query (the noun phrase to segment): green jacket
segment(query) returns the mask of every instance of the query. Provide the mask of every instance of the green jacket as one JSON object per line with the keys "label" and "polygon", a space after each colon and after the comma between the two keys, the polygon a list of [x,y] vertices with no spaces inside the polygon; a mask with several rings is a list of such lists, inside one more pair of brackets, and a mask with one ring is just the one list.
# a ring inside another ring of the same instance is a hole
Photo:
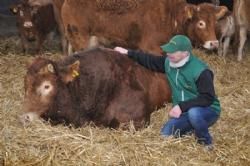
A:
{"label": "green jacket", "polygon": [[[173,105],[177,105],[181,102],[196,98],[199,94],[196,86],[196,82],[202,72],[206,69],[208,69],[208,65],[203,62],[196,57],[191,54],[187,63],[183,66],[179,68],[174,68],[170,66],[170,63],[168,58],[166,58],[165,63],[165,72],[171,88],[172,92],[172,99]],[[219,114],[221,110],[219,101],[216,96],[211,106],[213,109],[215,111]]]}

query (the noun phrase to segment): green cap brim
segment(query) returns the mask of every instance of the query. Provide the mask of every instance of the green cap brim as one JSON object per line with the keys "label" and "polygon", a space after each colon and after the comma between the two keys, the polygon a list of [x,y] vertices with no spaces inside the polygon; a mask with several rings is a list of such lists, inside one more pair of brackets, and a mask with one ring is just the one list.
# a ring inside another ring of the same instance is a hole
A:
{"label": "green cap brim", "polygon": [[167,53],[173,53],[177,51],[178,51],[176,45],[175,45],[171,43],[167,43],[167,44],[160,46],[163,51]]}

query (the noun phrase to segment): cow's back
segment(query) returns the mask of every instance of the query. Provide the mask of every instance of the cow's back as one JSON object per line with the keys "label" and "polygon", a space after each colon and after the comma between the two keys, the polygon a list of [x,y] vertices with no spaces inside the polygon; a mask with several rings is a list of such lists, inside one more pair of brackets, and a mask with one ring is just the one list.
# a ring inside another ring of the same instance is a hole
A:
{"label": "cow's back", "polygon": [[118,127],[120,123],[127,123],[132,120],[135,124],[136,128],[141,128],[144,124],[149,122],[150,114],[165,103],[170,101],[170,90],[164,74],[155,73],[143,67],[127,57],[112,50],[106,49],[96,49],[89,51],[80,53],[67,58],[63,65],[69,64],[76,60],[80,60],[80,76],[79,80],[73,83],[71,88],[71,92],[76,92],[71,96],[75,96],[80,102],[80,108],[81,114],[83,114],[85,119],[92,121],[97,125],[102,125],[112,127]]}
{"label": "cow's back", "polygon": [[[132,48],[138,48],[146,50],[151,50],[154,52],[160,52],[159,47],[150,43],[163,43],[170,38],[171,30],[174,25],[174,21],[172,21],[172,15],[168,14],[178,2],[184,2],[184,0],[178,0],[174,1],[166,0],[148,0],[138,1],[140,0],[132,1],[129,0],[125,1],[90,1],[70,0],[66,0],[63,5],[62,10],[62,17],[67,37],[72,45],[77,50],[84,48],[88,45],[89,38],[89,34],[92,34],[109,39],[116,45]],[[126,4],[119,4],[124,3]]]}
{"label": "cow's back", "polygon": [[[151,71],[140,65],[132,60],[126,56],[120,54],[110,49],[105,49],[99,48],[93,50],[80,53],[68,58],[65,62],[71,63],[77,59],[80,59],[81,68],[80,71],[82,73],[80,77],[85,83],[81,88],[84,93],[85,93],[91,89],[96,93],[89,96],[93,99],[88,98],[88,101],[95,101],[94,98],[100,98],[96,95],[102,94],[102,92],[113,93],[114,89],[120,88],[120,84],[125,82],[135,90],[143,91],[145,95],[148,95],[150,104],[153,107],[157,107],[161,106],[166,102],[170,101],[170,92],[169,88],[168,83],[164,74]],[[102,90],[99,92],[100,89],[97,88],[102,86]],[[105,90],[103,89],[108,88]],[[107,87],[104,86],[107,85]]]}

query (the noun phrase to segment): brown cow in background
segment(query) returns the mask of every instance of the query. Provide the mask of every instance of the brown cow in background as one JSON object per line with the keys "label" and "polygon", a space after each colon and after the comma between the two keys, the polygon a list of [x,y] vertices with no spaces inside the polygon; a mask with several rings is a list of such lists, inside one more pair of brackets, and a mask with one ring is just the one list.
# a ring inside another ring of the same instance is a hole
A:
{"label": "brown cow in background", "polygon": [[141,66],[126,56],[121,55],[113,50],[101,49],[96,49],[66,57],[64,60],[55,62],[47,59],[37,58],[28,68],[25,78],[25,97],[24,106],[26,113],[20,117],[22,121],[31,121],[35,118],[40,117],[51,120],[51,122],[55,124],[59,123],[72,124],[78,127],[93,121],[95,125],[116,128],[123,124],[129,124],[130,121],[133,121],[136,128],[140,128],[149,123],[150,115],[156,108],[161,106],[166,102],[170,102],[170,90],[164,74],[151,71]]}
{"label": "brown cow in background", "polygon": [[196,6],[196,5],[187,4],[185,0],[145,0],[141,1],[137,0],[117,0],[119,1],[105,0],[82,1],[80,0],[65,0],[62,9],[62,19],[64,24],[66,36],[75,50],[85,49],[89,44],[89,40],[92,35],[97,36],[97,38],[106,38],[114,44],[129,48],[136,48],[157,53],[161,52],[159,46],[168,40],[175,34],[184,34],[190,37],[194,45],[205,47],[207,49],[213,49],[218,47],[218,41],[215,34],[215,24],[216,20],[223,16],[227,9],[226,7],[215,7],[215,5],[205,3]]}
{"label": "brown cow in background", "polygon": [[27,53],[31,46],[31,42],[35,41],[35,53],[39,53],[44,42],[49,33],[53,32],[56,28],[56,24],[54,16],[53,9],[52,5],[48,5],[37,8],[35,8],[29,5],[26,0],[24,0],[19,3],[11,6],[11,10],[15,15],[16,13],[17,21],[17,25],[21,39],[22,43],[22,47],[24,52]]}
{"label": "brown cow in background", "polygon": [[250,1],[248,0],[234,0],[234,8],[233,10],[235,19],[236,27],[236,32],[237,40],[239,40],[238,45],[238,53],[237,51],[238,56],[237,58],[239,62],[240,61],[242,60],[243,50],[245,43],[247,39],[247,34],[249,30],[250,32],[250,13],[248,13],[248,11],[250,8]]}
{"label": "brown cow in background", "polygon": [[227,54],[230,43],[235,33],[235,20],[232,12],[228,12],[225,16],[217,21],[216,26],[216,32],[217,36],[219,39],[219,43],[218,54],[221,56],[225,57]]}
{"label": "brown cow in background", "polygon": [[53,6],[54,16],[55,14],[55,19],[57,23],[60,34],[62,47],[63,53],[64,55],[68,55],[72,52],[68,42],[65,36],[64,27],[62,22],[61,13],[61,9],[64,2],[64,0],[28,0],[29,5],[35,7],[39,7],[48,5],[52,5]]}

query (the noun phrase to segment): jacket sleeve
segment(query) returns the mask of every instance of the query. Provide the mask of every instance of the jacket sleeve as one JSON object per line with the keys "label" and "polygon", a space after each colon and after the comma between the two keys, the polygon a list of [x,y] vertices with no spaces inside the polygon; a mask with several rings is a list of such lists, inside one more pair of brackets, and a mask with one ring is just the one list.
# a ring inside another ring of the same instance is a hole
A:
{"label": "jacket sleeve", "polygon": [[129,50],[128,53],[128,57],[132,58],[134,60],[143,66],[151,70],[158,72],[160,72],[164,73],[165,71],[164,63],[165,63],[166,56],[160,56],[162,55],[156,56],[152,54],[142,52],[138,51]]}
{"label": "jacket sleeve", "polygon": [[195,98],[190,100],[179,103],[180,109],[181,107],[182,112],[185,112],[189,110],[190,108],[198,106],[201,107],[206,107],[210,106],[213,102],[215,98],[215,93],[213,81],[213,74],[211,70],[207,69],[200,74],[200,75],[197,81],[196,80],[196,84],[198,91],[199,95]]}

